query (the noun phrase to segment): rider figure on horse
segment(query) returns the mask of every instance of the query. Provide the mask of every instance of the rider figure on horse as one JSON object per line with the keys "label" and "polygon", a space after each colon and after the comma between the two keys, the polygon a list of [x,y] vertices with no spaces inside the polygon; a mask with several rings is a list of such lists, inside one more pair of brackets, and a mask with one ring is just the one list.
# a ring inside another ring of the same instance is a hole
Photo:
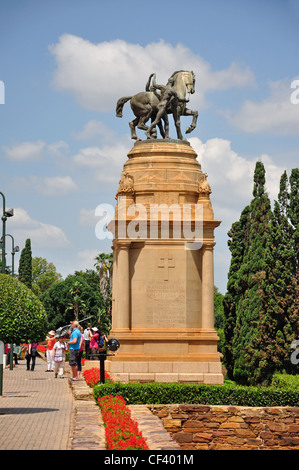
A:
{"label": "rider figure on horse", "polygon": [[158,110],[155,118],[145,133],[148,138],[151,138],[151,130],[155,127],[162,117],[165,123],[165,136],[167,139],[169,132],[169,124],[167,111],[170,107],[175,113],[180,101],[181,102],[187,102],[190,100],[184,99],[179,99],[177,94],[173,87],[175,79],[172,75],[168,80],[167,85],[158,85],[155,81],[155,77],[151,87],[151,91],[155,91],[156,89],[161,90],[161,95],[155,95],[160,97],[159,98]]}

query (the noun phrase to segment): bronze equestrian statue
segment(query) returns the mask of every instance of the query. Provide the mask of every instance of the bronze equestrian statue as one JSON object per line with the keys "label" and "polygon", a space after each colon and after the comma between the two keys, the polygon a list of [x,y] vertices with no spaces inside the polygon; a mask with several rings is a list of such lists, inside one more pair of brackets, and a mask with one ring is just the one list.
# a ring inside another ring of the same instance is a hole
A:
{"label": "bronze equestrian statue", "polygon": [[[144,130],[148,139],[157,138],[156,125],[158,126],[163,139],[169,138],[169,128],[168,113],[173,115],[178,140],[184,140],[180,126],[180,116],[193,116],[192,124],[186,130],[187,134],[193,131],[196,126],[198,116],[198,112],[191,110],[186,107],[186,103],[189,101],[186,97],[187,92],[192,95],[195,91],[195,73],[186,71],[178,71],[173,73],[165,86],[156,84],[156,74],[151,74],[146,85],[146,91],[132,96],[121,97],[117,102],[116,109],[116,116],[121,118],[124,104],[130,100],[131,109],[136,117],[129,123],[132,139],[141,140],[136,134],[136,128]],[[145,124],[151,118],[151,123],[149,126]],[[163,129],[162,119],[165,125]]]}

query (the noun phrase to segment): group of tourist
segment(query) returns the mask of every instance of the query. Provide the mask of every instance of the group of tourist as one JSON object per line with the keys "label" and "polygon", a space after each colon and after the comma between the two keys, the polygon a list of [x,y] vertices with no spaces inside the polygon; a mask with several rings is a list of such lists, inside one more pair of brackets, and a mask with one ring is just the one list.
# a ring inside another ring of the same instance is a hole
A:
{"label": "group of tourist", "polygon": [[65,351],[69,349],[69,362],[72,372],[71,380],[79,380],[80,378],[82,367],[82,357],[84,349],[86,359],[97,359],[100,350],[104,348],[107,341],[105,334],[100,334],[97,327],[92,327],[90,323],[89,323],[84,331],[81,325],[79,325],[78,321],[71,322],[70,337],[69,341],[66,343],[64,337],[59,337],[58,341],[55,340],[55,331],[50,331],[47,340],[47,353],[46,351],[48,367],[47,371],[55,371],[55,377],[59,376],[63,378],[65,359]]}
{"label": "group of tourist", "polygon": [[[47,345],[46,350],[47,368],[46,372],[54,372],[56,377],[64,378],[65,362],[65,353],[69,350],[69,363],[71,368],[72,374],[71,380],[79,380],[82,368],[82,355],[85,350],[85,359],[98,359],[98,354],[105,349],[105,344],[109,341],[104,333],[100,333],[97,327],[94,327],[89,323],[83,332],[82,326],[76,321],[72,321],[69,332],[70,338],[67,342],[65,336],[60,336],[57,340],[54,330],[49,331],[46,340]],[[34,371],[36,357],[38,353],[37,349],[38,343],[29,343],[25,356],[28,370]],[[10,352],[7,350],[7,357]],[[14,353],[15,361],[16,358]]]}

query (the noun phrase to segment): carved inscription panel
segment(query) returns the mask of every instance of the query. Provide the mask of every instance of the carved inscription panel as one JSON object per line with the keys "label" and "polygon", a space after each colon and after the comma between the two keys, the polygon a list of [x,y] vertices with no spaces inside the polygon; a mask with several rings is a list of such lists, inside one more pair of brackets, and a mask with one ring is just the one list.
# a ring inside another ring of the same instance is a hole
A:
{"label": "carved inscription panel", "polygon": [[147,323],[153,327],[169,328],[186,327],[186,296],[185,283],[184,285],[179,281],[168,281],[161,282],[153,281],[148,283],[146,287],[146,317]]}

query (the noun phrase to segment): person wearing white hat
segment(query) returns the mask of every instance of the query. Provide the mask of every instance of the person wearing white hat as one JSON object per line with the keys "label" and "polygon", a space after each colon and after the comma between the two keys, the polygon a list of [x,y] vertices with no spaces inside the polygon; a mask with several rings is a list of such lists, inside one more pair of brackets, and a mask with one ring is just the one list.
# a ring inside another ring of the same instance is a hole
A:
{"label": "person wearing white hat", "polygon": [[55,336],[55,332],[56,331],[53,330],[49,331],[47,338],[46,336],[47,344],[46,356],[47,360],[47,371],[45,372],[53,372],[54,370],[55,365],[53,357],[53,348],[56,341]]}
{"label": "person wearing white hat", "polygon": [[92,330],[92,334],[90,342],[91,355],[91,359],[98,359],[98,356],[94,356],[97,355],[99,352],[99,343],[98,345],[99,337],[98,329],[97,327],[93,327]]}

